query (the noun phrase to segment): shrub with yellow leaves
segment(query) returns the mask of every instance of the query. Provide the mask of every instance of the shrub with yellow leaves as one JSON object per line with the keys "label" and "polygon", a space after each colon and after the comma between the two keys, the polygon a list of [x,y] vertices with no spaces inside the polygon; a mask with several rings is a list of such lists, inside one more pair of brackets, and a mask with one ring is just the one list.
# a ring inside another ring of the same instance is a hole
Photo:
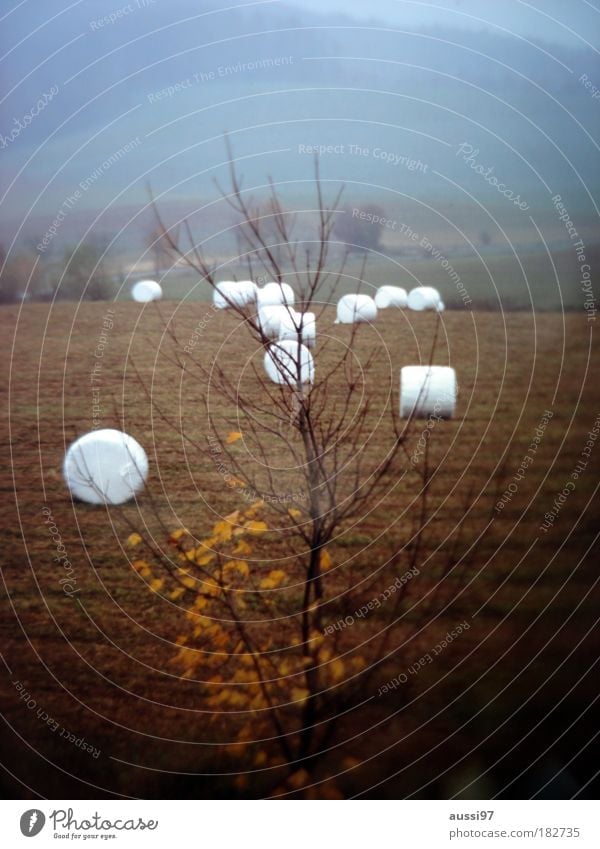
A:
{"label": "shrub with yellow leaves", "polygon": [[[241,769],[279,769],[274,787],[282,781],[281,766],[293,764],[312,754],[318,741],[313,728],[318,721],[335,718],[335,705],[331,695],[355,669],[346,666],[327,645],[319,621],[319,604],[316,599],[298,609],[298,579],[252,555],[269,528],[264,516],[265,502],[258,500],[219,519],[205,537],[198,539],[183,527],[168,534],[172,554],[159,576],[155,565],[138,558],[131,565],[151,591],[184,608],[184,628],[175,640],[177,650],[172,663],[182,678],[198,683],[202,709],[210,712],[215,735],[222,740],[221,756]],[[292,767],[284,786],[297,792],[310,783],[307,772]],[[317,554],[324,573],[331,567],[330,554],[321,548]]]}

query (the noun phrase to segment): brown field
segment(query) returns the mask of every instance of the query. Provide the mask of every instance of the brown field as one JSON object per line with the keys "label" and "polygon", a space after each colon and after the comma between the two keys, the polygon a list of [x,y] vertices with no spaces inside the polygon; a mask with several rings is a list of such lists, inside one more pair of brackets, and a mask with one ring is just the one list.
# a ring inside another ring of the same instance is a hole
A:
{"label": "brown field", "polygon": [[[5,795],[49,798],[262,796],[270,792],[269,775],[256,774],[242,790],[225,773],[235,772],[218,747],[220,728],[203,709],[199,686],[180,679],[172,661],[183,615],[177,606],[150,592],[132,569],[124,542],[132,527],[163,541],[164,529],[185,526],[201,533],[240,503],[207,456],[198,455],[169,424],[179,421],[201,442],[207,426],[199,404],[203,388],[192,372],[181,376],[164,323],[171,318],[184,343],[209,305],[164,301],[158,309],[132,303],[5,307],[1,311],[9,447],[2,462],[4,614],[2,621],[3,738]],[[424,627],[404,646],[405,621],[393,627],[391,656],[377,671],[382,684],[405,669],[465,618],[472,626],[404,688],[381,697],[365,692],[365,705],[340,718],[337,737],[315,780],[334,777],[340,795],[386,797],[509,797],[590,795],[597,762],[592,752],[598,692],[596,623],[598,562],[596,494],[600,452],[598,444],[547,534],[538,529],[578,462],[600,410],[600,385],[591,324],[581,314],[472,313],[444,312],[435,362],[456,367],[460,388],[457,418],[434,426],[428,521],[422,537],[420,591],[406,619]],[[65,446],[93,426],[90,377],[107,307],[116,311],[101,361],[102,426],[121,426],[144,446],[152,463],[149,486],[136,504],[109,510],[72,502],[60,475]],[[383,502],[344,530],[331,548],[334,590],[356,586],[412,540],[419,482],[410,472],[401,481],[391,481]],[[368,449],[375,457],[386,448],[386,427],[376,419],[390,396],[397,405],[399,367],[427,359],[436,316],[385,311],[372,329],[362,327],[355,344],[359,361],[375,348],[379,362],[365,382],[373,398],[373,430]],[[235,377],[245,362],[262,358],[234,317],[220,313],[210,320],[199,345],[206,363],[217,355]],[[62,592],[52,543],[40,511],[49,507],[76,572],[77,599]],[[493,510],[494,501],[512,480],[546,409],[554,414],[518,491],[500,514]],[[451,549],[458,564],[444,580],[451,603],[432,617],[425,602]],[[331,309],[319,320],[319,335],[335,338],[317,368],[349,337],[348,327],[334,327]],[[37,713],[39,709],[101,752],[96,758],[59,736]],[[222,431],[237,430],[235,407],[215,407]],[[391,625],[382,609],[348,639]],[[264,560],[279,556],[277,535],[264,539]],[[37,706],[28,710],[14,682],[21,682]],[[251,392],[255,376],[246,368],[241,384]],[[414,446],[422,428],[418,423],[410,441]]]}

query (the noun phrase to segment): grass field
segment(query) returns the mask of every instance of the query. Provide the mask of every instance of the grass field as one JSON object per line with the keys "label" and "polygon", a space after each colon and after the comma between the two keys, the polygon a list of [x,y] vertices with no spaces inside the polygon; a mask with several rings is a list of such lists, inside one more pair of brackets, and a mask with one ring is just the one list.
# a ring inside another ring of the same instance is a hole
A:
{"label": "grass field", "polygon": [[[185,526],[201,533],[240,503],[209,458],[192,452],[176,430],[180,418],[200,442],[207,431],[200,404],[203,388],[192,372],[183,376],[173,361],[173,344],[164,333],[169,320],[183,344],[209,309],[208,303],[165,301],[160,306],[115,302],[2,307],[2,352],[9,394],[7,445],[2,466],[3,570],[3,752],[16,769],[2,778],[6,795],[59,798],[261,795],[269,792],[269,775],[258,773],[241,789],[225,773],[234,771],[216,746],[221,730],[203,709],[201,688],[180,678],[172,662],[182,611],[149,591],[131,567],[124,542],[132,527],[163,540],[164,529]],[[443,315],[435,362],[455,366],[460,387],[457,417],[434,426],[429,514],[420,556],[422,579],[414,606],[392,630],[393,653],[377,672],[382,683],[406,669],[464,619],[471,627],[403,688],[382,696],[365,692],[365,705],[339,718],[336,740],[314,780],[334,779],[340,795],[490,798],[571,795],[592,777],[597,766],[590,744],[595,724],[597,641],[597,513],[592,509],[600,460],[598,445],[547,533],[539,527],[576,467],[600,409],[597,356],[584,314],[446,311]],[[99,363],[100,426],[123,428],[144,446],[152,463],[148,488],[136,504],[109,509],[72,502],[60,475],[65,446],[95,424],[90,376]],[[344,530],[331,548],[335,586],[356,586],[411,540],[418,482],[409,472],[400,482],[391,481],[383,502]],[[377,411],[397,400],[399,367],[427,360],[436,316],[386,311],[356,338],[357,359],[377,351],[377,365],[367,382],[373,397],[372,453],[386,450],[385,425],[377,423]],[[220,312],[209,320],[198,348],[207,365],[215,357],[252,392],[251,361],[260,367],[262,356],[234,316]],[[54,547],[40,512],[45,505],[51,512],[74,569],[78,592],[75,599],[63,593]],[[503,511],[493,510],[498,497],[512,481],[546,410],[553,413],[531,464]],[[425,602],[451,547],[459,564],[446,578],[451,603],[431,618]],[[349,337],[348,327],[334,326],[331,308],[319,319],[319,338],[334,337],[321,367]],[[214,407],[222,430],[237,429],[234,407]],[[277,537],[265,538],[264,558],[277,557]],[[404,645],[406,621],[425,626]],[[68,732],[100,751],[96,757],[68,739]],[[364,628],[390,626],[383,609]],[[37,704],[28,709],[23,691]],[[111,328],[103,326],[109,308]]]}
{"label": "grass field", "polygon": [[[399,285],[409,290],[418,285],[431,285],[440,290],[447,308],[464,309],[462,292],[471,299],[473,309],[487,309],[551,311],[566,309],[580,311],[583,301],[580,270],[573,250],[532,251],[530,246],[525,246],[516,251],[499,252],[495,246],[488,249],[481,247],[480,256],[468,256],[442,251],[438,258],[414,256],[414,245],[412,254],[391,248],[382,253],[370,253],[366,273],[361,277],[362,254],[351,254],[337,291],[337,295],[356,291],[358,279],[363,279],[362,291],[372,294],[379,285]],[[168,297],[174,299],[211,300],[210,284],[200,281],[186,267],[171,268],[161,282]],[[237,264],[230,264],[223,259],[216,279],[252,277]],[[590,243],[587,253],[593,268],[600,252],[597,245]],[[132,272],[132,279],[154,275],[147,269]],[[128,283],[119,294],[122,299],[130,299]],[[326,283],[321,290],[323,297],[330,297]],[[262,273],[258,266],[254,274]],[[449,262],[449,268],[441,263]]]}

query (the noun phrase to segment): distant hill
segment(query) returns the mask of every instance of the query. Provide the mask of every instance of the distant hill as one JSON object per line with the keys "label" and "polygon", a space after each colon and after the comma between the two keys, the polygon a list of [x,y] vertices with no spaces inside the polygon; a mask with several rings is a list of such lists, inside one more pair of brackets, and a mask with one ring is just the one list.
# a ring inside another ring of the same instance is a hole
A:
{"label": "distant hill", "polygon": [[[478,161],[523,198],[553,244],[566,238],[549,200],[552,193],[563,194],[582,231],[592,227],[600,179],[593,139],[600,137],[600,110],[578,76],[593,76],[597,64],[594,52],[496,33],[435,27],[417,31],[357,21],[350,15],[322,15],[302,12],[290,4],[261,4],[222,11],[216,3],[177,0],[167,3],[136,0],[111,10],[103,0],[89,0],[69,7],[53,3],[44,9],[51,22],[33,31],[27,5],[15,9],[4,32],[6,97],[0,115],[0,133],[6,134],[52,84],[59,88],[51,103],[2,152],[2,190],[13,184],[0,210],[0,221],[8,238],[33,239],[44,233],[65,202],[90,175],[99,174],[77,200],[76,210],[65,218],[55,244],[79,234],[102,212],[99,228],[110,231],[123,220],[128,241],[135,245],[147,223],[134,212],[147,202],[147,183],[175,211],[212,203],[216,195],[213,179],[226,180],[223,132],[228,130],[248,185],[264,183],[267,173],[286,185],[281,189],[291,204],[308,197],[313,157],[298,154],[301,145],[331,145],[344,153],[322,156],[323,179],[346,182],[350,201],[375,200],[398,217],[423,219],[423,209],[434,208],[438,216],[424,226],[438,234],[444,225],[439,213],[453,219],[457,210],[468,208],[474,234],[483,227],[521,232],[524,241],[538,241],[536,229],[456,155],[458,144],[467,141],[478,153]],[[387,155],[424,161],[426,174],[388,164]],[[495,219],[481,222],[470,199],[485,205]],[[120,156],[120,151],[136,139],[135,152]],[[352,145],[370,151],[364,157],[351,152]],[[463,237],[447,230],[447,243]]]}

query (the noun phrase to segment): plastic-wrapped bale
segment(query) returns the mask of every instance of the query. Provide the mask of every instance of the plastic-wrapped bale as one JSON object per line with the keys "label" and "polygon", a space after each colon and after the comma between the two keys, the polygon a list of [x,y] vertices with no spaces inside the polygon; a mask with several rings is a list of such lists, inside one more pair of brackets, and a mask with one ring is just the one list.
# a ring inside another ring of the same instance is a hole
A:
{"label": "plastic-wrapped bale", "polygon": [[388,285],[383,285],[377,291],[375,297],[375,303],[378,309],[397,308],[406,308],[408,299],[406,290],[400,287]]}
{"label": "plastic-wrapped bale", "polygon": [[352,323],[371,322],[375,320],[377,316],[377,308],[374,300],[370,296],[363,294],[350,294],[342,296],[337,305],[337,318],[335,323],[352,324]]}
{"label": "plastic-wrapped bale", "polygon": [[437,312],[441,312],[445,311],[445,305],[443,301],[441,300],[440,299],[436,308]]}
{"label": "plastic-wrapped bale", "polygon": [[291,340],[283,340],[270,345],[264,357],[264,367],[269,378],[276,384],[296,387],[299,380],[301,384],[314,383],[314,361],[311,353],[306,346]]}
{"label": "plastic-wrapped bale", "polygon": [[131,293],[134,301],[141,303],[145,303],[162,299],[162,288],[158,282],[151,280],[141,280],[134,285]]}
{"label": "plastic-wrapped bale", "polygon": [[437,310],[441,298],[439,293],[434,287],[417,287],[408,293],[408,307],[413,310],[419,311],[430,310]]}
{"label": "plastic-wrapped bale", "polygon": [[295,311],[285,313],[281,318],[279,332],[279,340],[297,340],[301,330],[301,342],[311,349],[316,343],[316,318],[314,313],[310,312],[302,313]]}
{"label": "plastic-wrapped bale", "polygon": [[450,367],[434,366],[406,366],[401,369],[400,382],[400,416],[407,418],[413,415],[419,418],[426,418],[433,415],[442,418],[451,419],[455,413],[457,391],[456,374],[454,369]]}
{"label": "plastic-wrapped bale", "polygon": [[263,333],[267,338],[275,340],[279,338],[283,321],[291,323],[294,310],[290,307],[280,304],[278,305],[270,305],[264,306],[259,309],[257,319]]}
{"label": "plastic-wrapped bale", "polygon": [[113,429],[102,429],[89,432],[76,440],[69,448],[65,456],[63,467],[63,475],[68,488],[74,497],[91,504],[120,504],[126,502],[142,489],[148,475],[148,460],[145,451],[134,438],[123,432]]}
{"label": "plastic-wrapped bale", "polygon": [[295,298],[293,290],[287,283],[268,282],[264,287],[257,289],[257,302],[259,309],[264,306],[280,305],[285,304],[293,307]]}
{"label": "plastic-wrapped bale", "polygon": [[248,304],[255,303],[257,302],[258,286],[251,280],[241,280],[243,281],[238,281],[237,285],[245,292]]}
{"label": "plastic-wrapped bale", "polygon": [[249,280],[242,281],[222,281],[217,284],[213,292],[213,304],[218,309],[224,309],[236,307],[243,307],[256,301],[257,293],[257,288],[253,281]]}

